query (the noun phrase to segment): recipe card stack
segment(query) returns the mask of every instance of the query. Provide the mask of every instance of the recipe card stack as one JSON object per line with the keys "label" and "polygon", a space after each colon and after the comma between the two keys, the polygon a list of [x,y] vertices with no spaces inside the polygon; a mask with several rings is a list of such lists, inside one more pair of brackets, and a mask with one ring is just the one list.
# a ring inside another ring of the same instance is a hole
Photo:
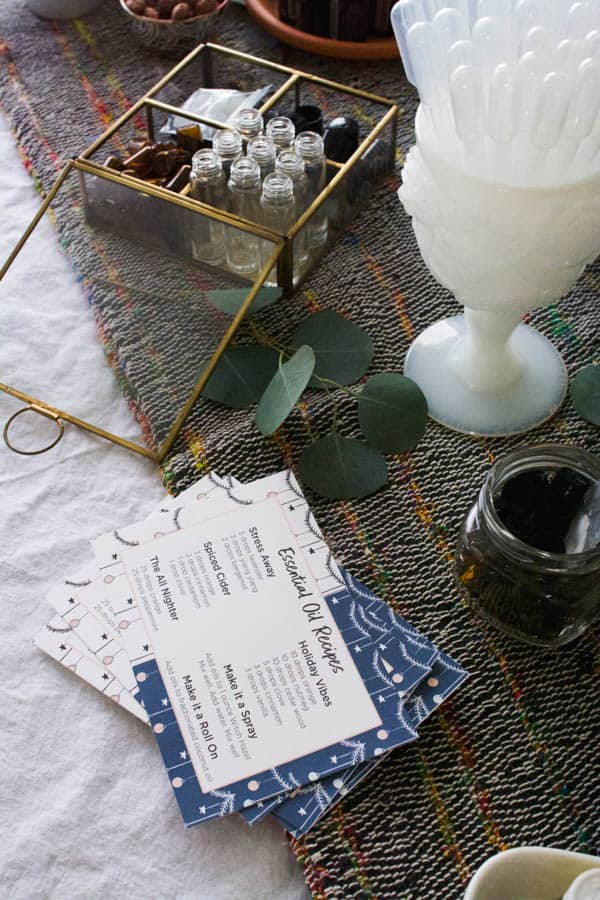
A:
{"label": "recipe card stack", "polygon": [[186,827],[239,811],[250,825],[271,814],[295,837],[300,837],[393,750],[418,739],[418,726],[467,678],[467,672],[349,574],[333,557],[293,474],[287,471],[247,484],[210,474],[175,498],[169,497],[148,519],[91,540],[95,561],[57,586],[47,596],[56,614],[34,642],[52,657],[101,691],[152,728]]}

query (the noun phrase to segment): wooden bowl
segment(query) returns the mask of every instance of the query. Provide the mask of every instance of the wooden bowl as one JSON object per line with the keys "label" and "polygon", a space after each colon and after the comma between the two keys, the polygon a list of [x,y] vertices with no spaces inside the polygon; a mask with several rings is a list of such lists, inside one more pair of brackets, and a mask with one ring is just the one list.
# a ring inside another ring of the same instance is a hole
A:
{"label": "wooden bowl", "polygon": [[278,15],[278,0],[245,0],[248,10],[267,32],[284,42],[300,49],[319,55],[341,59],[368,60],[397,58],[400,54],[394,37],[373,37],[364,42],[340,41],[303,32],[282,21]]}

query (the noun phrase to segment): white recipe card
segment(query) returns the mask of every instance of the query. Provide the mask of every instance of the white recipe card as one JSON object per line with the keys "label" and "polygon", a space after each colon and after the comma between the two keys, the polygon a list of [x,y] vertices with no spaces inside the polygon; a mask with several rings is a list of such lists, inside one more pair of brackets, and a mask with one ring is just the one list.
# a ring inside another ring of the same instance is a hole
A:
{"label": "white recipe card", "polygon": [[203,793],[207,794],[246,780],[252,792],[252,778],[381,726],[380,717],[326,601],[320,591],[277,498],[268,498],[122,552],[122,559],[154,653],[154,657],[188,756]]}

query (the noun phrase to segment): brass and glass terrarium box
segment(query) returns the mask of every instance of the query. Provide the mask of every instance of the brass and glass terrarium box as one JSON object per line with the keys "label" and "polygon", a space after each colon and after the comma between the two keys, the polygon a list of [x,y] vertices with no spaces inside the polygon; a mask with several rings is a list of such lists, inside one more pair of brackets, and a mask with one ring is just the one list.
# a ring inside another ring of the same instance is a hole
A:
{"label": "brass and glass terrarium box", "polygon": [[[118,434],[108,416],[98,415],[91,398],[79,397],[73,410],[73,390],[61,392],[56,382],[31,375],[27,363],[33,353],[48,353],[48,363],[56,364],[53,346],[32,348],[23,333],[23,365],[0,389],[25,402],[28,408],[54,421],[60,438],[68,422],[160,462],[172,447],[219,360],[264,286],[281,293],[283,303],[312,271],[371,196],[377,184],[394,170],[398,107],[387,99],[221,46],[203,43],[188,55],[63,170],[31,224],[0,271],[0,307],[10,328],[10,307],[19,303],[12,286],[24,275],[43,283],[44,271],[32,275],[48,235],[47,219],[55,228],[91,306],[82,305],[82,316],[94,317],[110,361],[122,383],[141,432],[139,441]],[[326,121],[346,115],[360,126],[355,146],[344,161],[327,158],[325,186],[290,224],[281,230],[209,204],[193,197],[185,165],[172,178],[149,177],[143,167],[126,167],[121,161],[149,142],[179,156],[172,137],[207,147],[216,133],[232,126],[231,122],[192,112],[188,100],[199,89],[231,89],[263,96],[257,107],[264,116],[317,106]],[[256,269],[248,274],[231,268],[226,257],[210,263],[195,250],[212,233],[220,241],[251,241],[259,250]],[[316,247],[306,237],[316,218],[327,223],[326,238]]]}

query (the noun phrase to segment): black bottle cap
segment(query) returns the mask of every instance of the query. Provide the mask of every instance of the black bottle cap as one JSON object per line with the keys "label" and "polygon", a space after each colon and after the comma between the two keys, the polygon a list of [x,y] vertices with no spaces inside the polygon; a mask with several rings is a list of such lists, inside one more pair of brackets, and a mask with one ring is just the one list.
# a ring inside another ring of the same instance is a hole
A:
{"label": "black bottle cap", "polygon": [[354,118],[346,116],[338,116],[329,122],[325,128],[324,135],[325,152],[328,158],[341,163],[346,162],[356,150],[360,143],[360,130],[358,122]]}
{"label": "black bottle cap", "polygon": [[295,110],[290,113],[290,117],[294,123],[296,130],[297,135],[304,131],[311,131],[321,135],[323,134],[323,117],[321,109],[317,106],[307,104],[297,105]]}

